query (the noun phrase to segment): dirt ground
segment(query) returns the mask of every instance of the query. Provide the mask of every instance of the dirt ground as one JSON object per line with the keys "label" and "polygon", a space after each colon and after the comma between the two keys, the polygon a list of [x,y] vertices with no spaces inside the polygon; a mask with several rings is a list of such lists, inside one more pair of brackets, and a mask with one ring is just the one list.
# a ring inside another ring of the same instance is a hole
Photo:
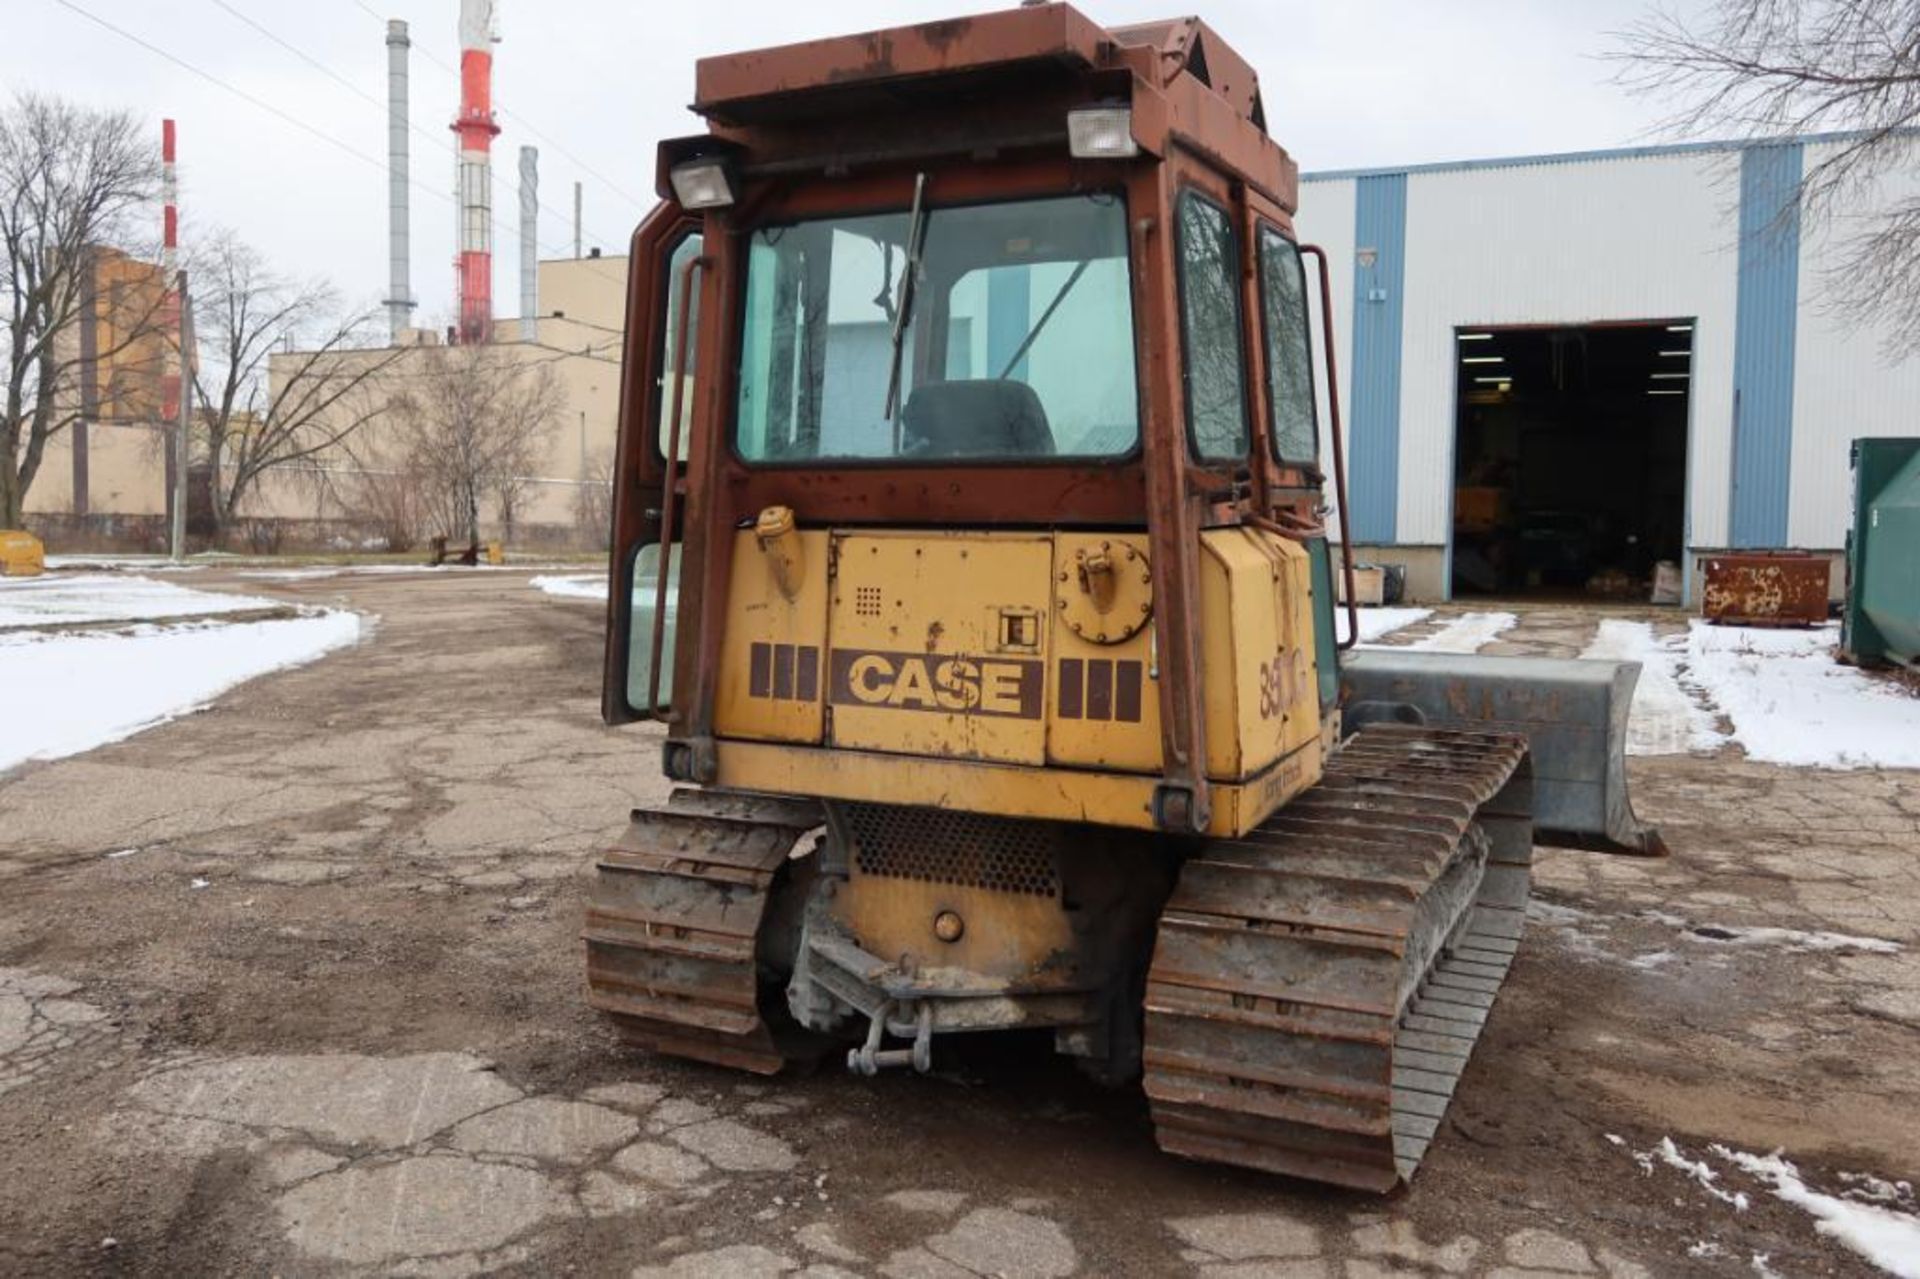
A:
{"label": "dirt ground", "polygon": [[[1635,803],[1673,848],[1666,861],[1543,852],[1534,924],[1451,1113],[1413,1189],[1387,1201],[1185,1162],[1157,1153],[1139,1100],[1101,1091],[1021,1041],[944,1055],[935,1077],[748,1079],[622,1049],[582,1006],[578,926],[584,869],[633,803],[662,795],[653,730],[606,730],[597,720],[600,610],[530,590],[522,572],[352,575],[264,583],[209,569],[191,584],[350,607],[378,620],[361,646],[244,686],[210,708],[113,746],[0,775],[0,1271],[9,1274],[548,1274],[893,1276],[1584,1274],[1849,1275],[1872,1269],[1710,1145],[1787,1156],[1811,1185],[1831,1193],[1916,1173],[1920,1108],[1920,775],[1779,769],[1723,755],[1634,759]],[[1530,609],[1491,651],[1576,654],[1596,621],[1585,609]],[[1661,1157],[1662,1139],[1718,1172],[1699,1178]]]}

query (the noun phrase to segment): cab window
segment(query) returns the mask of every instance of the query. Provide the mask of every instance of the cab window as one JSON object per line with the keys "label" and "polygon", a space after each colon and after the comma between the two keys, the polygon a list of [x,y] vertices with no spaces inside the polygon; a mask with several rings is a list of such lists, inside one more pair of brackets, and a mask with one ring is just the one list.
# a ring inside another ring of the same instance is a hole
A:
{"label": "cab window", "polygon": [[1000,460],[1114,457],[1133,451],[1140,435],[1126,219],[1120,196],[1091,194],[926,210],[917,241],[907,211],[816,219],[757,229],[748,242],[734,444],[747,463],[803,463],[839,460]]}
{"label": "cab window", "polygon": [[1262,224],[1259,235],[1260,287],[1273,447],[1278,461],[1309,466],[1317,460],[1317,437],[1304,271],[1296,245],[1274,228]]}
{"label": "cab window", "polygon": [[1178,243],[1179,285],[1184,356],[1183,375],[1190,441],[1196,456],[1205,461],[1232,461],[1246,458],[1248,445],[1237,241],[1227,211],[1190,189],[1180,196]]}
{"label": "cab window", "polygon": [[662,340],[656,384],[658,409],[657,440],[661,455],[665,457],[670,441],[672,403],[677,388],[681,402],[681,437],[679,443],[679,461],[684,462],[688,456],[697,368],[700,272],[694,273],[691,281],[695,294],[686,302],[684,320],[689,332],[685,361],[689,373],[684,386],[676,388],[675,360],[678,330],[681,314],[684,263],[701,255],[703,240],[699,233],[692,233],[680,240],[668,256],[666,263],[668,296],[661,330]]}

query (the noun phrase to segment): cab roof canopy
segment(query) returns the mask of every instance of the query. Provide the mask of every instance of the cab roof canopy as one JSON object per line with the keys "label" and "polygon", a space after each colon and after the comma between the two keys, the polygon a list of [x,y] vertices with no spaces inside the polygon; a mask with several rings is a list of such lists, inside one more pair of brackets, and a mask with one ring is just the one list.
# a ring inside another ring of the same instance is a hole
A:
{"label": "cab roof canopy", "polygon": [[[697,62],[694,110],[708,120],[712,139],[739,147],[748,174],[852,167],[947,153],[981,155],[1066,142],[1065,112],[1072,107],[1121,101],[1133,105],[1135,141],[1157,156],[1174,140],[1204,152],[1292,209],[1298,170],[1269,138],[1256,74],[1248,63],[1203,22],[1193,16],[1105,29],[1067,3],[1051,3],[707,58]],[[660,178],[663,197],[668,163],[709,149],[691,138],[663,145]]]}

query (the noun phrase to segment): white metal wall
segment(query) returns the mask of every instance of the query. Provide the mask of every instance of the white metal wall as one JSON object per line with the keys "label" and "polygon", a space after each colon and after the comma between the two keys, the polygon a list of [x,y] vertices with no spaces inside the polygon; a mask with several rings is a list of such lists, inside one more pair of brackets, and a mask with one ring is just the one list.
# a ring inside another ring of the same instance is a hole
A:
{"label": "white metal wall", "polygon": [[[1720,547],[1728,542],[1732,458],[1734,329],[1738,278],[1739,151],[1731,148],[1412,171],[1408,177],[1396,541],[1409,545],[1445,543],[1450,521],[1457,326],[1514,324],[1569,324],[1678,317],[1695,319],[1689,455],[1689,546]],[[1796,547],[1831,550],[1843,547],[1851,507],[1850,441],[1862,435],[1920,435],[1920,355],[1890,359],[1883,328],[1857,325],[1835,299],[1828,279],[1837,246],[1891,201],[1920,195],[1920,172],[1894,176],[1834,225],[1807,225],[1801,238],[1788,539]],[[1298,225],[1302,241],[1321,243],[1331,255],[1342,404],[1352,404],[1351,333],[1356,179],[1304,179]],[[1807,143],[1803,165],[1808,173],[1840,143]]]}
{"label": "white metal wall", "polygon": [[[1859,436],[1920,436],[1920,353],[1892,361],[1885,352],[1886,330],[1878,326],[1857,326],[1838,304],[1828,279],[1840,256],[1836,250],[1863,227],[1857,214],[1828,225],[1810,225],[1803,230],[1800,259],[1800,309],[1796,332],[1793,428],[1789,498],[1789,536],[1794,546],[1812,549],[1841,549],[1851,520],[1850,443]],[[1868,210],[1888,207],[1894,200],[1920,198],[1920,171],[1889,178],[1863,205]],[[1841,144],[1809,143],[1804,153],[1804,171],[1810,173]]]}
{"label": "white metal wall", "polygon": [[1733,322],[1736,294],[1735,169],[1717,156],[1684,153],[1667,156],[1419,174],[1410,177],[1402,385],[1399,538],[1410,543],[1440,543],[1449,538],[1455,421],[1456,325],[1583,322],[1696,316],[1690,427],[1692,541],[1711,545],[1725,538],[1732,410]]}
{"label": "white metal wall", "polygon": [[[1326,251],[1333,296],[1333,325],[1339,380],[1339,401],[1343,407],[1352,404],[1351,381],[1352,298],[1355,221],[1355,184],[1349,181],[1301,184],[1301,209],[1296,219],[1296,231],[1301,243],[1318,245]],[[1321,455],[1326,466],[1331,467],[1330,422],[1326,404],[1320,403]],[[1317,379],[1324,379],[1325,359],[1319,323],[1312,325],[1313,349]],[[1309,262],[1308,282],[1313,316],[1319,316],[1318,281]],[[1337,541],[1339,529],[1337,507],[1329,484],[1327,504],[1335,509],[1329,516],[1328,526]],[[1325,397],[1324,381],[1316,380],[1316,397]]]}

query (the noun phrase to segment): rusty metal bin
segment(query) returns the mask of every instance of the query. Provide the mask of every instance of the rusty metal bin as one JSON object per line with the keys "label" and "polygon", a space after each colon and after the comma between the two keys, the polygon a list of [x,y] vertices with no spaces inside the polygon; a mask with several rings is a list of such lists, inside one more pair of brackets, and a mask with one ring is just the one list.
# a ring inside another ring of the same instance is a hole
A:
{"label": "rusty metal bin", "polygon": [[1812,626],[1825,621],[1828,615],[1830,564],[1825,557],[1794,551],[1727,552],[1707,557],[1704,563],[1703,615],[1709,621],[1721,624],[1773,626]]}

